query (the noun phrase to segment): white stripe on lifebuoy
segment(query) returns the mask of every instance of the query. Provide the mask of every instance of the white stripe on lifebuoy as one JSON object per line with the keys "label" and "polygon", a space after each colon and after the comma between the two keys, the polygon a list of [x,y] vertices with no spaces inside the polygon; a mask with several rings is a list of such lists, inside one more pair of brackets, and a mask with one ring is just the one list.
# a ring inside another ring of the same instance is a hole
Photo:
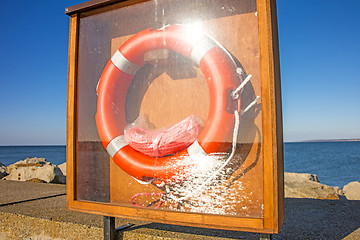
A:
{"label": "white stripe on lifebuoy", "polygon": [[120,70],[130,75],[134,75],[140,70],[141,66],[138,65],[131,62],[123,56],[123,55],[118,49],[112,57],[111,60],[116,67]]}
{"label": "white stripe on lifebuoy", "polygon": [[203,159],[208,157],[208,155],[201,146],[197,140],[195,142],[188,147],[187,151],[191,159],[192,159],[197,162],[201,162]]}
{"label": "white stripe on lifebuoy", "polygon": [[200,65],[200,62],[204,55],[211,49],[218,46],[216,42],[207,37],[205,37],[196,44],[193,48],[190,55],[191,59],[197,64]]}
{"label": "white stripe on lifebuoy", "polygon": [[128,144],[125,139],[124,135],[121,135],[116,137],[110,141],[106,148],[106,150],[110,155],[113,159],[113,157],[117,152]]}

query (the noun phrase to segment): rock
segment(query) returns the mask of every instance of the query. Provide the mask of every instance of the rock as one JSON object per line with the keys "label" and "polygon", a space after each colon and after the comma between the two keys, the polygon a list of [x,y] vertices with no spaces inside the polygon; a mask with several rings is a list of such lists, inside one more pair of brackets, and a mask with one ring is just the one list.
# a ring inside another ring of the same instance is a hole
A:
{"label": "rock", "polygon": [[285,197],[290,198],[304,198],[327,199],[339,199],[338,195],[337,190],[330,186],[326,185],[320,183],[318,178],[315,174],[299,173],[291,173],[285,172]]}
{"label": "rock", "polygon": [[58,166],[58,167],[62,172],[65,177],[66,175],[66,163],[66,162],[59,165]]}
{"label": "rock", "polygon": [[6,170],[6,166],[4,165],[0,162],[0,179],[7,175]]}
{"label": "rock", "polygon": [[344,194],[343,189],[342,191],[340,187],[333,187],[337,194],[341,196],[345,195]]}
{"label": "rock", "polygon": [[292,181],[299,181],[308,180],[316,182],[320,182],[317,175],[316,174],[302,173],[295,173],[285,172],[285,179]]}
{"label": "rock", "polygon": [[13,164],[7,167],[6,171],[8,175],[2,179],[8,180],[27,181],[34,179],[39,179],[36,181],[43,181],[47,183],[65,183],[65,177],[57,166],[47,162],[45,158],[26,158],[26,159]]}
{"label": "rock", "polygon": [[343,187],[343,191],[345,196],[348,200],[360,200],[360,182],[356,181],[349,183]]}

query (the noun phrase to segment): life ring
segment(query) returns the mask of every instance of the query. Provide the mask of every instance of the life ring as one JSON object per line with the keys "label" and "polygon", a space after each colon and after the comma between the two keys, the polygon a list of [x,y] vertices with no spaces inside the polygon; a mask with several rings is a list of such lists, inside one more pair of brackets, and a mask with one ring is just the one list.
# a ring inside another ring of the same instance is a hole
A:
{"label": "life ring", "polygon": [[[210,153],[226,152],[231,144],[232,133],[234,126],[234,110],[240,110],[241,104],[240,99],[233,99],[230,94],[239,84],[239,79],[234,62],[229,53],[218,43],[206,34],[202,33],[195,37],[188,27],[181,25],[172,25],[159,29],[146,29],[136,34],[122,44],[105,66],[98,84],[97,91],[98,96],[97,103],[96,123],[99,135],[104,147],[119,167],[138,180],[148,182],[149,180],[158,183],[162,182],[166,184],[182,181],[198,167]],[[187,148],[173,155],[164,157],[154,158],[140,153],[131,148],[124,139],[123,132],[126,125],[125,109],[126,93],[133,78],[140,68],[145,65],[144,54],[149,51],[163,48],[171,50],[189,58],[200,67],[207,81],[210,97],[210,107],[206,121],[203,128],[196,141]]]}

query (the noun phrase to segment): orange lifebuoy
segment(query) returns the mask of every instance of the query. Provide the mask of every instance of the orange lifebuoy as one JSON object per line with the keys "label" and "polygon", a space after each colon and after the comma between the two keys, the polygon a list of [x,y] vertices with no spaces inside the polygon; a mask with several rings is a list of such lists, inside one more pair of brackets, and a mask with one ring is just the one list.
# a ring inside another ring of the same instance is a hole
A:
{"label": "orange lifebuoy", "polygon": [[[225,152],[229,147],[234,126],[234,110],[240,110],[240,99],[233,99],[230,94],[239,84],[239,80],[234,62],[228,52],[218,43],[206,34],[201,34],[197,37],[189,36],[188,28],[180,25],[174,25],[155,30],[147,29],[136,34],[124,43],[120,47],[108,62],[104,69],[98,84],[97,92],[98,96],[97,103],[96,123],[99,135],[103,145],[118,166],[135,178],[141,181],[150,181],[169,183],[181,181],[199,166],[199,161],[211,153]],[[186,149],[170,156],[154,158],[143,154],[131,148],[124,139],[123,132],[126,125],[125,108],[126,94],[133,77],[144,64],[144,54],[149,51],[164,48],[174,51],[189,58],[199,65],[207,81],[210,97],[210,107],[204,127],[195,142]]]}

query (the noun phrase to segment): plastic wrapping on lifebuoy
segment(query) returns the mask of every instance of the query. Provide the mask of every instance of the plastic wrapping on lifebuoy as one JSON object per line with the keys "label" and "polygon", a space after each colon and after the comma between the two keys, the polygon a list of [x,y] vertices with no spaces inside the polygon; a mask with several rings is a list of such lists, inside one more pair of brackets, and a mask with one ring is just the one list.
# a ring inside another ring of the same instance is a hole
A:
{"label": "plastic wrapping on lifebuoy", "polygon": [[162,157],[168,155],[174,154],[190,146],[197,138],[201,130],[201,119],[191,114],[189,117],[167,128],[157,129],[150,129],[143,125],[144,120],[140,118],[125,128],[124,133],[126,142],[134,149],[146,155],[153,157]]}

